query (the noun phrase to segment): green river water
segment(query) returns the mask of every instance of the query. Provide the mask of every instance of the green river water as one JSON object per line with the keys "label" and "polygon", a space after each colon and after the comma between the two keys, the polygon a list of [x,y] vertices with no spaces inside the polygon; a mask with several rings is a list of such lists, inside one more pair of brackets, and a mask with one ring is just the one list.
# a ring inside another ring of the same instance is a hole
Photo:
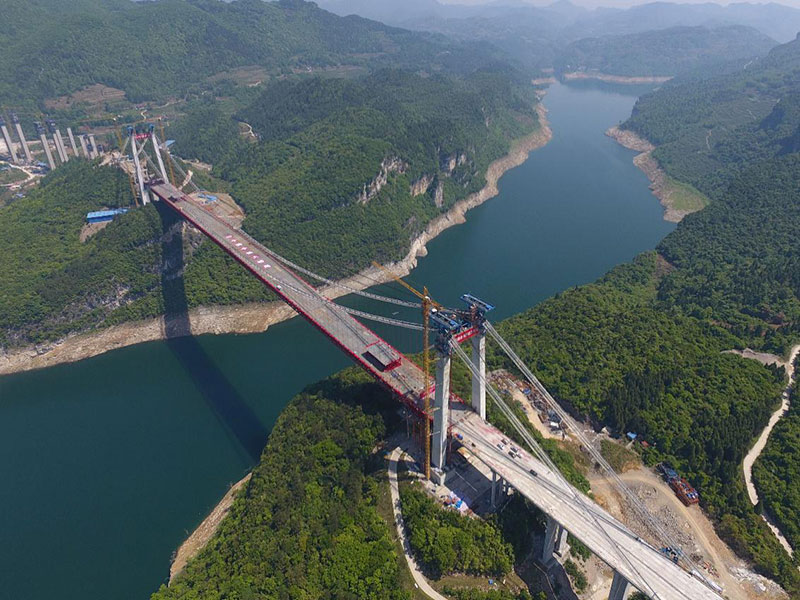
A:
{"label": "green river water", "polygon": [[[0,598],[18,600],[145,599],[166,578],[171,554],[231,485],[252,467],[279,412],[301,388],[350,364],[345,356],[309,325],[296,318],[257,335],[206,336],[142,344],[77,363],[0,378]],[[604,135],[604,130],[629,116],[639,89],[554,85],[545,100],[555,138],[502,178],[499,196],[468,213],[468,223],[446,231],[429,245],[429,252],[409,278],[414,284],[427,284],[438,301],[457,305],[459,295],[467,290],[496,304],[495,320],[512,315],[566,288],[594,280],[612,267],[653,246],[675,226],[663,221],[661,207],[649,191],[646,178],[632,163],[632,154]],[[419,349],[418,334],[377,329],[402,349]],[[374,311],[378,308],[357,299],[348,302]]]}

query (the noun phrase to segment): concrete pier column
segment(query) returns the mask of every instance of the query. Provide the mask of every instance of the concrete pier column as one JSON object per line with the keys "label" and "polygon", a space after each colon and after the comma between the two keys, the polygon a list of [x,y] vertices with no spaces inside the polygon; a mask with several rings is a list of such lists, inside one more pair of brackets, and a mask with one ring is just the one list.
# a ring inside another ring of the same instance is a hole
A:
{"label": "concrete pier column", "polygon": [[497,473],[494,471],[492,471],[491,497],[491,506],[494,508],[496,505],[496,500],[497,478]]}
{"label": "concrete pier column", "polygon": [[2,136],[6,145],[8,149],[11,160],[14,164],[20,164],[12,141],[7,128],[4,121],[0,117],[0,132],[2,132]]}
{"label": "concrete pier column", "polygon": [[568,542],[568,538],[569,532],[563,527],[559,525],[559,530],[556,541],[554,551],[559,557],[566,558],[569,552],[570,548]]}
{"label": "concrete pier column", "polygon": [[546,564],[552,560],[555,553],[561,557],[566,557],[569,551],[568,538],[568,531],[564,528],[554,519],[548,516],[547,519],[544,544],[541,557],[541,563]]}
{"label": "concrete pier column", "polygon": [[99,153],[95,139],[94,134],[89,134],[89,140],[91,145],[92,151],[92,158],[97,158],[99,155]]}
{"label": "concrete pier column", "polygon": [[627,580],[617,572],[615,570],[609,595],[609,600],[625,600],[633,592],[633,588]]}
{"label": "concrete pier column", "polygon": [[547,519],[544,544],[541,556],[541,563],[546,564],[552,560],[557,538],[559,533],[560,526],[558,522],[548,516]]}
{"label": "concrete pier column", "polygon": [[431,464],[438,469],[444,469],[446,461],[446,449],[449,424],[449,404],[451,359],[449,355],[439,354],[436,365],[436,384],[434,398],[434,406],[433,439],[431,455]]}
{"label": "concrete pier column", "polygon": [[479,376],[474,373],[472,375],[472,406],[475,411],[482,419],[486,419],[486,363],[485,356],[486,338],[484,333],[481,333],[472,338],[472,362]]}
{"label": "concrete pier column", "polygon": [[13,122],[24,153],[26,162],[30,165],[33,161],[32,156],[28,145],[20,124],[16,116],[12,115],[12,122]]}
{"label": "concrete pier column", "polygon": [[78,134],[80,135],[78,136],[81,148],[85,157],[85,158],[90,159],[91,157],[88,150],[87,145],[86,136],[82,134]]}
{"label": "concrete pier column", "polygon": [[66,129],[70,143],[71,147],[73,151],[73,155],[77,158],[80,156],[78,150],[72,129],[69,127]]}
{"label": "concrete pier column", "polygon": [[[143,172],[139,156],[139,152],[136,143],[136,134],[132,127],[130,127],[130,134],[131,150],[135,166],[136,180],[139,190],[143,206],[144,205],[148,204],[150,200],[145,184]],[[95,149],[92,155],[93,159],[96,155],[96,149]],[[93,136],[90,136],[90,142],[93,142]]]}
{"label": "concrete pier column", "polygon": [[51,170],[53,170],[56,168],[52,153],[50,147],[49,142],[44,133],[41,133],[40,140],[46,156],[48,164]]}
{"label": "concrete pier column", "polygon": [[68,162],[69,158],[60,130],[56,129],[54,133],[54,140],[58,148],[59,154],[62,161],[62,164]]}

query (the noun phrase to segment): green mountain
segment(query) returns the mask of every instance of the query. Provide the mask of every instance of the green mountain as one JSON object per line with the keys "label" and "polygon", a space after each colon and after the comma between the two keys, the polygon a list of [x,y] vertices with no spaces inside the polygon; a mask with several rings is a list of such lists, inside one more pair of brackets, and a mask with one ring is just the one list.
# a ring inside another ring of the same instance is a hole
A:
{"label": "green mountain", "polygon": [[[672,178],[692,184],[712,199],[709,207],[686,217],[652,254],[614,271],[598,283],[572,290],[503,323],[503,336],[523,350],[523,357],[538,370],[546,384],[577,413],[621,431],[636,430],[656,446],[643,454],[647,462],[669,459],[698,487],[703,505],[715,520],[719,533],[762,573],[779,581],[793,597],[800,592],[800,579],[796,566],[747,499],[741,468],[743,457],[779,402],[778,392],[783,383],[783,369],[772,369],[722,353],[731,348],[757,348],[783,355],[800,339],[800,155],[797,143],[800,126],[800,39],[773,49],[767,56],[726,75],[678,80],[640,99],[631,118],[624,125],[658,144],[653,154]],[[763,505],[769,509],[794,546],[800,544],[796,524],[800,519],[797,486],[793,484],[798,421],[794,416],[779,425],[755,471]]]}
{"label": "green mountain", "polygon": [[592,72],[624,76],[674,76],[692,70],[703,71],[718,63],[751,58],[764,55],[776,45],[775,41],[751,27],[739,26],[728,26],[715,28],[697,27],[677,27],[624,35],[582,39],[568,45],[560,53],[555,62],[556,71],[561,73],[579,71]]}
{"label": "green mountain", "polygon": [[[512,140],[538,128],[533,88],[519,84],[513,70],[477,71],[465,77],[423,76],[400,70],[381,70],[359,81],[315,78],[273,82],[236,116],[250,122],[263,139],[256,143],[244,141],[233,118],[216,101],[203,99],[188,103],[184,123],[174,126],[179,152],[212,161],[218,181],[208,184],[229,191],[247,212],[243,228],[280,253],[329,276],[348,275],[368,266],[371,260],[390,261],[402,257],[428,222],[482,185],[488,163],[508,152]],[[213,245],[197,237],[181,255],[168,242],[175,218],[152,205],[129,212],[83,243],[79,239],[86,211],[131,203],[129,184],[119,172],[74,160],[50,174],[34,192],[0,209],[0,249],[6,258],[0,266],[0,347],[6,348],[56,340],[67,334],[162,314],[175,302],[184,302],[185,308],[266,300],[266,291]],[[176,262],[186,261],[185,286],[177,291],[163,275]]]}
{"label": "green mountain", "polygon": [[624,125],[657,145],[654,155],[669,174],[690,183],[708,195],[719,194],[743,166],[796,150],[798,119],[797,98],[800,93],[800,37],[794,41],[774,48],[768,55],[749,64],[733,73],[704,79],[683,82],[679,79],[655,93],[644,96],[637,103],[632,116]]}
{"label": "green mountain", "polygon": [[162,100],[205,88],[209,76],[239,67],[258,65],[274,76],[297,69],[306,71],[345,66],[387,66],[468,72],[487,60],[479,51],[454,47],[442,38],[396,29],[357,17],[341,18],[301,0],[282,0],[278,2],[243,0],[227,3],[216,0],[162,0],[135,3],[128,0],[82,0],[67,3],[56,0],[13,1],[6,5],[0,29],[0,43],[4,50],[0,59],[0,105],[19,105],[54,98],[97,83],[125,91],[131,101]]}

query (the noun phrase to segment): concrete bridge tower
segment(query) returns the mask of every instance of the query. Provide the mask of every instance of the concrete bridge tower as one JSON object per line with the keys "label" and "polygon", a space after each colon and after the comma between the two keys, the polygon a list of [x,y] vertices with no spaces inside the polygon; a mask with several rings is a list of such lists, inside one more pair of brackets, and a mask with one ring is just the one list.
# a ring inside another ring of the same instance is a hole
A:
{"label": "concrete bridge tower", "polygon": [[431,462],[433,467],[441,471],[445,468],[449,420],[450,375],[451,365],[451,353],[450,342],[452,338],[449,331],[440,331],[436,343],[437,355],[435,381],[433,430],[432,435],[433,441],[431,451]]}

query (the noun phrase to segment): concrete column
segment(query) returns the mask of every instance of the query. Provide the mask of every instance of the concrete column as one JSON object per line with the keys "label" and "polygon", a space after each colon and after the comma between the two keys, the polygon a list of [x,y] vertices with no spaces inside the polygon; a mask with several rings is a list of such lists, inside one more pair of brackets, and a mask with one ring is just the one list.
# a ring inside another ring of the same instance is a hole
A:
{"label": "concrete column", "polygon": [[609,596],[609,600],[624,600],[632,593],[633,589],[629,582],[622,576],[618,572],[614,571],[614,575]]}
{"label": "concrete column", "polygon": [[496,505],[496,499],[497,477],[497,473],[494,471],[492,471],[491,497],[491,506],[494,508]]}
{"label": "concrete column", "polygon": [[58,153],[61,158],[61,162],[69,162],[69,156],[67,153],[67,148],[64,144],[64,139],[61,135],[61,133],[57,128],[53,135],[53,139],[55,140],[58,147]]}
{"label": "concrete column", "polygon": [[16,119],[14,123],[17,133],[19,139],[22,146],[26,161],[29,164],[33,162],[32,156],[28,145],[20,124]]}
{"label": "concrete column", "polygon": [[92,150],[92,158],[96,158],[99,156],[99,152],[96,143],[95,138],[93,134],[89,134],[89,140],[91,144]]}
{"label": "concrete column", "polygon": [[556,541],[554,551],[558,556],[564,558],[568,555],[570,548],[568,541],[568,537],[569,533],[566,529],[559,525],[559,532]]}
{"label": "concrete column", "polygon": [[439,469],[444,469],[446,460],[446,449],[449,421],[449,401],[451,357],[443,354],[438,357],[436,365],[436,384],[434,398],[434,425],[431,458],[432,465]]}
{"label": "concrete column", "polygon": [[15,164],[19,164],[19,160],[7,128],[4,122],[0,126],[0,130],[2,134],[5,144],[7,145],[11,160]]}
{"label": "concrete column", "polygon": [[85,158],[89,159],[91,158],[88,151],[86,140],[86,136],[81,134],[79,134],[79,142]]}
{"label": "concrete column", "polygon": [[49,142],[45,134],[41,132],[40,138],[50,169],[53,170],[55,169],[55,164],[50,147]]}
{"label": "concrete column", "polygon": [[72,131],[70,127],[66,129],[73,153],[76,158],[78,158],[79,154],[75,139]]}
{"label": "concrete column", "polygon": [[558,522],[548,516],[547,519],[544,544],[541,556],[541,562],[544,564],[548,564],[553,558],[556,543],[559,533],[560,526]]}
{"label": "concrete column", "polygon": [[486,341],[485,334],[482,333],[472,338],[472,362],[480,377],[473,373],[472,376],[472,406],[475,411],[482,419],[486,419],[486,376],[485,343]]}
{"label": "concrete column", "polygon": [[547,520],[544,545],[541,557],[541,563],[546,564],[552,560],[554,553],[562,558],[566,557],[569,551],[568,538],[568,531],[552,518],[548,516]]}
{"label": "concrete column", "polygon": [[165,168],[157,138],[156,137],[154,132],[151,132],[151,139],[154,150],[161,175],[164,182],[169,182]]}
{"label": "concrete column", "polygon": [[[145,185],[143,172],[140,161],[136,141],[135,132],[132,131],[130,135],[131,147],[132,154],[135,166],[136,178],[140,193],[143,205],[148,204],[150,199]],[[90,141],[93,141],[93,136],[90,136]],[[96,157],[96,148],[94,154]]]}

